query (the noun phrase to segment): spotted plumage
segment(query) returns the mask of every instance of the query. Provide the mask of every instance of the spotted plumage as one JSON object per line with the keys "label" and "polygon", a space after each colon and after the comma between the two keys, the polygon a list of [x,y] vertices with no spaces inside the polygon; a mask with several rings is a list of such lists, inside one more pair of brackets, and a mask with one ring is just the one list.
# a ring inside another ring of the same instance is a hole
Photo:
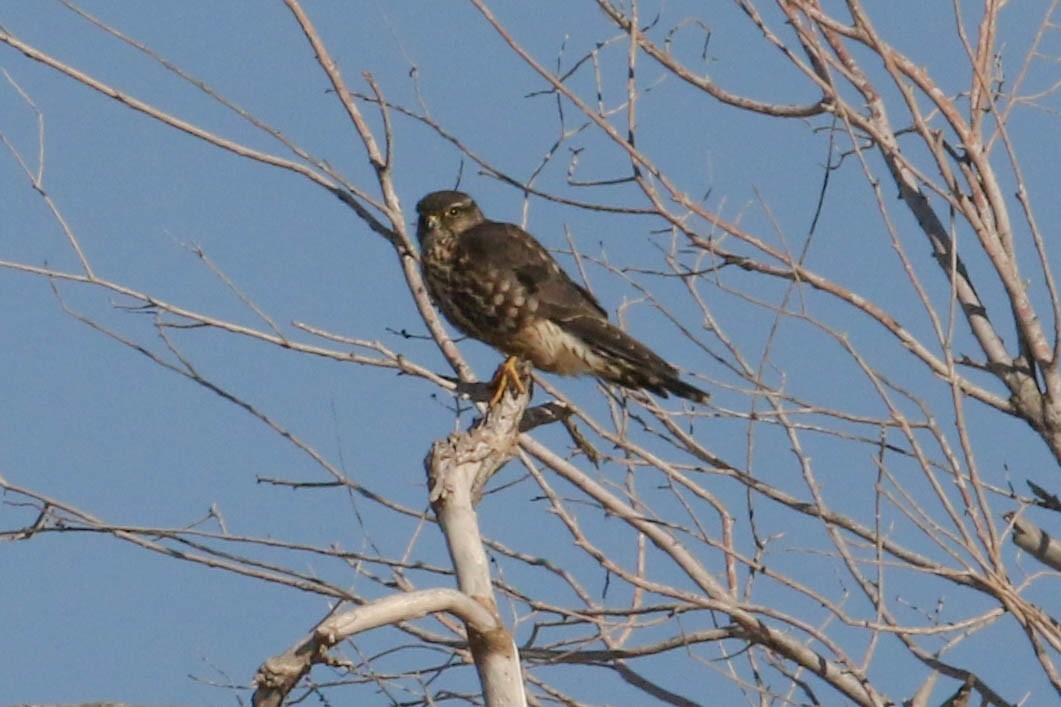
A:
{"label": "spotted plumage", "polygon": [[589,291],[572,281],[542,245],[516,225],[487,220],[470,196],[459,191],[439,191],[427,195],[417,204],[423,273],[430,295],[445,317],[461,331],[507,354],[528,360],[539,369],[564,375],[588,374],[628,388],[642,388],[667,397],[668,392],[698,402],[706,402],[708,394],[680,380],[677,369],[607,320],[607,314]]}

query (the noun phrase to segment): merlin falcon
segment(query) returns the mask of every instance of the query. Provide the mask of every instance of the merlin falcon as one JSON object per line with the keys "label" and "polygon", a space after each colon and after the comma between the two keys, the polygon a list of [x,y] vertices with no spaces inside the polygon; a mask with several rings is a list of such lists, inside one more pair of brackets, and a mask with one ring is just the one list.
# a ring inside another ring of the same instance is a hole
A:
{"label": "merlin falcon", "polygon": [[[517,359],[527,360],[538,369],[563,375],[590,375],[630,389],[644,389],[667,398],[669,392],[698,403],[706,402],[709,394],[681,380],[675,367],[609,321],[606,313],[591,293],[573,281],[534,237],[516,225],[487,220],[471,197],[459,191],[439,191],[428,194],[417,205],[422,268],[429,295],[447,319],[460,331],[497,349],[510,357],[502,369],[512,371]],[[504,390],[499,387],[495,402]],[[501,381],[501,368],[495,382]]]}

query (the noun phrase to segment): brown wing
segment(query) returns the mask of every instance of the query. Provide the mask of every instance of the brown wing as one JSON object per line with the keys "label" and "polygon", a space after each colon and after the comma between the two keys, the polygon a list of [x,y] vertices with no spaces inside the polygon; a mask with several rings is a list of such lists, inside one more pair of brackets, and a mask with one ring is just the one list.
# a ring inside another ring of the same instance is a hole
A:
{"label": "brown wing", "polygon": [[512,353],[529,356],[541,369],[564,373],[589,373],[629,388],[644,388],[666,397],[668,391],[697,402],[707,401],[707,394],[679,379],[678,370],[641,343],[608,321],[606,312],[587,290],[570,279],[544,247],[529,234],[513,224],[486,222],[462,233],[459,248],[461,260],[469,267],[486,268],[494,273],[492,280],[512,278],[502,297],[495,286],[493,291],[499,303],[513,311],[512,302],[517,301],[531,303],[524,311],[525,316],[511,338],[496,345]]}
{"label": "brown wing", "polygon": [[590,292],[573,281],[560,267],[548,251],[526,231],[512,224],[493,222],[485,222],[461,234],[457,257],[468,262],[487,266],[503,273],[511,273],[519,284],[539,301],[539,316],[562,319],[573,316],[588,316],[606,320],[607,314]]}

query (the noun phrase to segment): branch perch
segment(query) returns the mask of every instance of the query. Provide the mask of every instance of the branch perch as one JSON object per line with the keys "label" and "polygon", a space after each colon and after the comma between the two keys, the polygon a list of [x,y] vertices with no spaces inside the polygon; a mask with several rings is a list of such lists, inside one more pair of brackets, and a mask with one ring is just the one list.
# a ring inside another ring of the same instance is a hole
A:
{"label": "branch perch", "polygon": [[431,503],[443,532],[457,576],[459,590],[486,608],[496,620],[496,628],[484,632],[467,623],[469,643],[483,689],[487,705],[526,705],[518,652],[514,640],[501,621],[493,594],[488,557],[484,550],[475,510],[485,484],[516,453],[522,421],[532,394],[532,384],[528,367],[524,362],[520,371],[526,382],[521,392],[510,387],[507,393],[465,432],[454,434],[433,444],[425,460]]}
{"label": "branch perch", "polygon": [[252,699],[253,707],[280,707],[286,697],[315,664],[336,662],[327,652],[331,647],[361,632],[382,626],[418,618],[437,612],[449,612],[455,614],[470,628],[487,634],[498,629],[494,616],[471,598],[453,589],[437,588],[393,595],[342,613],[329,615],[310,633],[283,653],[264,662],[253,680],[257,688]]}
{"label": "branch perch", "polygon": [[493,595],[488,562],[483,546],[474,509],[487,482],[516,452],[521,425],[533,391],[528,367],[523,363],[524,391],[510,390],[467,430],[434,443],[424,462],[429,484],[429,499],[443,530],[458,579],[459,590],[439,588],[392,595],[341,613],[329,614],[315,629],[283,653],[264,662],[255,677],[254,707],[278,707],[314,665],[336,663],[328,649],[360,632],[441,612],[449,612],[463,620],[487,705],[494,707],[519,707],[526,704],[518,653],[514,640],[502,622]]}

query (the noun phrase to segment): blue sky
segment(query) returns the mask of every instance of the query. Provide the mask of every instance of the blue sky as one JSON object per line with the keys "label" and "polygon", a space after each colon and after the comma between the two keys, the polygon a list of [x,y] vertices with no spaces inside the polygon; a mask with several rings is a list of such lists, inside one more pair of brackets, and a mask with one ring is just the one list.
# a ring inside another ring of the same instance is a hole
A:
{"label": "blue sky", "polygon": [[[263,324],[192,252],[193,243],[292,337],[321,344],[290,325],[297,320],[351,338],[375,340],[442,374],[450,373],[432,342],[395,333],[424,333],[392,248],[332,195],[298,176],[234,156],[166,127],[0,45],[0,66],[39,106],[45,123],[45,185],[101,276],[195,310],[251,327]],[[0,343],[9,373],[0,380],[0,475],[115,524],[167,528],[198,524],[215,508],[232,534],[388,553],[445,564],[438,529],[395,518],[354,494],[332,489],[294,491],[257,482],[259,477],[320,482],[328,479],[317,465],[247,413],[68,316],[43,278],[0,269]],[[145,552],[108,536],[58,533],[0,545],[0,704],[101,700],[190,705],[235,704],[236,696],[219,685],[246,684],[260,663],[302,636],[328,609],[326,598]],[[609,313],[621,309],[628,328],[715,392],[711,414],[695,420],[697,436],[722,458],[738,459],[784,488],[800,489],[800,478],[783,434],[769,429],[748,449],[750,390],[678,281],[630,271],[629,280],[593,262],[661,270],[671,238],[649,219],[619,219],[533,198],[480,172],[431,129],[396,115],[395,180],[408,221],[420,195],[461,182],[493,219],[524,222],[550,249],[569,250],[565,232],[587,257],[587,278]],[[403,2],[305,3],[352,89],[365,91],[362,73],[370,71],[390,102],[416,106],[419,91],[433,118],[513,178],[528,179],[558,137],[556,103],[469,4]],[[421,461],[431,441],[455,429],[452,398],[428,381],[298,354],[216,330],[173,331],[173,341],[202,374],[237,393],[315,448],[351,478],[416,510],[426,507]],[[82,6],[218,90],[366,188],[374,183],[363,149],[290,13],[277,3],[87,3]],[[803,121],[778,122],[733,112],[671,80],[654,84],[640,107],[641,145],[724,217],[770,239],[799,248],[814,216],[829,145]],[[164,110],[240,143],[281,153],[283,148],[143,55],[93,27],[58,3],[0,2],[0,27],[61,60]],[[928,335],[928,320],[901,277],[866,183],[852,161],[833,177],[809,256],[809,264],[881,303],[919,337]],[[865,415],[883,415],[879,401],[835,341],[812,328],[785,324],[763,379],[800,396]],[[711,5],[708,71],[714,79],[763,99],[798,103],[815,97],[784,62],[766,49],[738,9]],[[78,263],[55,220],[7,150],[0,154],[0,259],[75,271]],[[543,63],[569,65],[614,32],[591,4],[501,2],[495,12]],[[483,528],[505,542],[576,566],[594,593],[608,583],[552,524],[537,488],[525,481],[482,503]],[[998,486],[1034,478],[1049,488],[1057,465],[1023,424],[972,405],[969,420],[980,470]],[[950,3],[926,4],[876,19],[892,40],[954,91],[965,79],[959,45],[943,38],[953,23]],[[904,358],[901,347],[870,323],[815,293],[803,294],[816,315],[849,336],[882,372],[946,411],[949,389]],[[721,287],[705,285],[712,313],[732,340],[755,361],[771,338],[772,315],[748,297],[779,301],[784,286],[727,270]],[[1028,110],[1011,124],[1042,227],[1049,233],[1060,218],[1052,193],[1061,142],[1049,112]],[[810,437],[805,441],[828,494],[872,515],[873,448]],[[119,295],[68,283],[58,287],[66,306],[165,354],[148,315],[128,310]],[[623,161],[590,132],[566,145],[538,178],[541,188],[576,199],[587,192],[566,184],[572,144],[581,147],[575,179],[605,179],[623,171]],[[0,82],[0,133],[36,166],[36,117],[7,80]],[[385,590],[334,560],[262,550],[260,555],[376,597]],[[716,665],[675,676],[664,660],[645,667],[695,700],[705,688],[729,702],[744,699]],[[788,533],[778,567],[815,566],[819,529],[766,515],[762,532]],[[637,704],[620,686],[603,681],[595,694],[579,669],[555,668],[556,682],[590,703]],[[1015,660],[993,685],[1011,699],[1051,694],[1040,674]],[[1029,3],[1008,9],[1002,31],[1015,63],[1043,9]],[[874,664],[874,677],[907,697],[923,679],[923,667],[903,658]],[[604,421],[610,413],[592,380],[550,381]],[[589,509],[584,520],[622,558],[630,546],[615,520]],[[916,232],[907,241],[933,297],[947,289]],[[605,94],[613,100],[625,81],[621,51],[601,54]],[[694,345],[641,297],[636,286],[647,286],[706,346]],[[499,357],[478,343],[463,342],[461,349],[481,378],[490,374]],[[927,612],[941,597],[913,580],[896,592]],[[365,656],[408,639],[383,631],[358,639]],[[5,530],[33,522],[33,510],[4,504],[0,524]],[[991,665],[992,657],[970,643],[956,652],[968,665]],[[624,204],[629,186],[593,189],[593,199]],[[663,3],[664,23],[699,10],[691,3]],[[562,430],[549,428],[537,435],[560,451],[570,444]],[[680,50],[694,53],[703,36],[691,30],[677,36]],[[743,491],[718,482],[719,497],[739,504]],[[1055,604],[1054,580],[1030,589]],[[957,350],[976,353],[959,323]],[[623,469],[594,472],[621,487]],[[592,90],[592,74],[583,70],[571,83]],[[913,221],[896,207],[898,229],[912,229]],[[348,694],[387,701],[363,685]],[[1048,86],[1057,75],[1045,69],[1032,80]],[[509,482],[522,473],[514,464],[499,478]],[[580,122],[568,106],[569,129]]]}

